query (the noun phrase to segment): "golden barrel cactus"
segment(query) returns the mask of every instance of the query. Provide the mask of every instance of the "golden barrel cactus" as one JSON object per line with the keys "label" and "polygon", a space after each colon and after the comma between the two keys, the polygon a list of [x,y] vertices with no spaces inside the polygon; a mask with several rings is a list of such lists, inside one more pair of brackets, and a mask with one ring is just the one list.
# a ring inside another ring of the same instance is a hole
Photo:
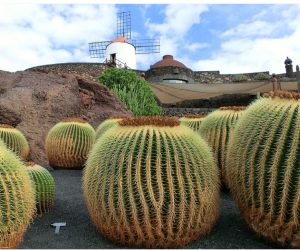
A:
{"label": "golden barrel cactus", "polygon": [[55,183],[54,179],[50,173],[47,169],[33,162],[26,162],[27,170],[30,176],[32,181],[35,188],[35,196],[37,212],[38,214],[42,214],[50,211],[54,204],[55,192]]}
{"label": "golden barrel cactus", "polygon": [[95,132],[96,132],[96,140],[109,129],[116,126],[118,123],[118,121],[120,121],[124,118],[126,117],[113,117],[105,120],[101,123],[100,124],[97,128]]}
{"label": "golden barrel cactus", "polygon": [[139,247],[177,247],[182,246],[207,234],[213,227],[218,216],[219,206],[219,186],[218,171],[213,160],[212,152],[206,142],[198,135],[190,129],[181,125],[178,119],[157,117],[124,118],[118,125],[105,133],[95,144],[89,155],[84,173],[83,181],[84,195],[91,218],[99,231],[107,237],[118,243]]}
{"label": "golden barrel cactus", "polygon": [[26,170],[26,168],[17,156],[10,150],[6,147],[4,143],[0,141],[0,209],[1,213],[0,220],[0,248],[17,248],[20,243],[27,228],[35,212],[35,204],[34,189],[31,182],[30,177]]}
{"label": "golden barrel cactus", "polygon": [[0,127],[0,139],[5,143],[7,147],[23,159],[27,159],[30,149],[29,150],[29,145],[27,140],[21,131],[9,125],[5,124],[1,124]]}
{"label": "golden barrel cactus", "polygon": [[258,234],[268,239],[286,246],[300,248],[300,93],[279,92],[277,93],[271,93],[251,104],[239,121],[230,140],[228,151],[227,164],[227,178],[231,192],[238,204],[242,215],[250,227]]}
{"label": "golden barrel cactus", "polygon": [[46,151],[50,165],[57,168],[83,168],[87,158],[87,154],[88,154],[95,140],[95,132],[92,126],[85,121],[81,119],[77,118],[68,118],[58,123],[50,129],[46,138],[46,144],[45,142]]}
{"label": "golden barrel cactus", "polygon": [[207,115],[199,114],[195,114],[193,115],[185,115],[183,116],[179,119],[181,123],[182,124],[189,127],[196,132],[199,133],[200,125],[206,116]]}
{"label": "golden barrel cactus", "polygon": [[218,167],[219,167],[221,180],[223,184],[227,186],[225,176],[226,169],[225,167],[228,142],[231,134],[238,120],[243,113],[245,107],[241,106],[229,106],[225,107],[222,107],[215,111],[209,114],[203,121],[200,126],[199,130],[200,134],[208,143],[212,147]]}

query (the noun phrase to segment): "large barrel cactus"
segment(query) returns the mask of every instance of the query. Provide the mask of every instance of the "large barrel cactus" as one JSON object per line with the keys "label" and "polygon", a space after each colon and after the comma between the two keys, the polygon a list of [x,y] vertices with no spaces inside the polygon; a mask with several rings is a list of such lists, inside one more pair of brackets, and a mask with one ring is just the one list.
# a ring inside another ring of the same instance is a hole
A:
{"label": "large barrel cactus", "polygon": [[197,114],[193,115],[186,115],[182,116],[179,120],[180,120],[181,124],[185,125],[189,127],[196,132],[199,133],[200,125],[206,116],[207,115],[200,114]]}
{"label": "large barrel cactus", "polygon": [[153,247],[177,247],[182,246],[208,233],[214,225],[218,216],[219,206],[219,186],[218,171],[213,160],[213,156],[207,143],[198,135],[186,126],[181,125],[178,119],[172,118],[150,117],[122,119],[117,126],[109,130],[95,143],[87,161],[83,179],[84,195],[91,218],[99,231],[115,242],[132,246]]}
{"label": "large barrel cactus", "polygon": [[7,147],[19,156],[24,159],[28,159],[27,158],[29,154],[29,145],[27,140],[21,131],[16,128],[6,124],[1,124],[0,127],[0,139],[5,143]]}
{"label": "large barrel cactus", "polygon": [[87,158],[87,154],[88,154],[95,140],[95,132],[92,126],[85,121],[81,119],[77,118],[68,118],[56,124],[48,133],[46,140],[46,151],[50,165],[57,168],[83,168]]}
{"label": "large barrel cactus", "polygon": [[55,183],[54,179],[48,170],[45,168],[32,162],[26,162],[27,170],[29,172],[30,176],[35,188],[35,196],[37,212],[38,214],[42,214],[48,212],[52,207],[54,203],[55,189]]}
{"label": "large barrel cactus", "polygon": [[118,123],[118,121],[120,121],[124,118],[126,117],[113,117],[108,119],[107,119],[102,122],[97,128],[95,132],[96,132],[96,140],[109,129],[116,126]]}
{"label": "large barrel cactus", "polygon": [[243,113],[245,107],[241,106],[229,106],[225,107],[222,107],[215,111],[209,114],[203,121],[200,126],[199,132],[202,137],[207,140],[208,144],[212,147],[218,167],[219,167],[221,179],[222,183],[226,185],[226,181],[225,177],[226,167],[225,169],[227,148],[230,135],[232,132],[234,127],[239,119]]}
{"label": "large barrel cactus", "polygon": [[251,228],[260,235],[283,245],[300,248],[300,93],[279,92],[277,93],[271,93],[253,103],[246,111],[237,124],[229,144],[227,166],[227,178],[230,189],[239,206],[242,215]]}
{"label": "large barrel cactus", "polygon": [[26,168],[16,155],[6,147],[4,143],[0,141],[0,209],[1,213],[0,220],[0,248],[17,248],[20,243],[27,228],[35,212],[35,206],[34,189],[31,182],[30,177],[26,170]]}

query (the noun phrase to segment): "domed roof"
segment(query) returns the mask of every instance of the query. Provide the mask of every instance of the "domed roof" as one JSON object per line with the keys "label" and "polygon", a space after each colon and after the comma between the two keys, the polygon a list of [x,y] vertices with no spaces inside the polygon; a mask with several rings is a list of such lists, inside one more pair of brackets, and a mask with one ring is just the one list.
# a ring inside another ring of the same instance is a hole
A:
{"label": "domed roof", "polygon": [[172,66],[186,68],[186,66],[182,63],[176,60],[174,60],[172,55],[164,55],[162,60],[161,60],[150,66],[150,68],[157,68],[161,67]]}
{"label": "domed roof", "polygon": [[112,43],[117,42],[129,43],[128,42],[128,41],[125,37],[121,36],[119,36],[113,40],[112,39]]}

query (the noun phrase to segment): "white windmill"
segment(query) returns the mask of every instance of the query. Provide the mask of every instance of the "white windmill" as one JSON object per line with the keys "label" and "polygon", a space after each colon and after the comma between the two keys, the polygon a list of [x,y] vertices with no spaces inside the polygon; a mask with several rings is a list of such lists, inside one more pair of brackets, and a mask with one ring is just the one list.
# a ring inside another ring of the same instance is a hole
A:
{"label": "white windmill", "polygon": [[136,54],[160,53],[160,43],[159,39],[149,39],[131,40],[131,12],[121,12],[117,14],[117,30],[116,39],[109,41],[95,42],[89,43],[89,50],[91,58],[105,58],[104,62],[111,64],[119,68],[125,68],[136,69]]}

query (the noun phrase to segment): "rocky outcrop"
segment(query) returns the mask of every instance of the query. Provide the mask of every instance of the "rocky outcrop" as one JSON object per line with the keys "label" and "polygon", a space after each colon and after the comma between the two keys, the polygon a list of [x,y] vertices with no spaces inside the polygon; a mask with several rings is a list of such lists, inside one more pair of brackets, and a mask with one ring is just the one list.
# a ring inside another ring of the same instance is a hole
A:
{"label": "rocky outcrop", "polygon": [[50,128],[59,121],[67,117],[80,117],[86,120],[95,128],[105,119],[111,116],[126,115],[131,114],[126,108],[106,87],[91,80],[75,74],[56,74],[52,73],[23,71],[12,73],[4,71],[0,71],[0,123],[9,124],[15,126],[23,132],[27,138],[29,142],[31,150],[30,159],[39,164],[46,164],[48,163],[44,147],[45,138]]}

